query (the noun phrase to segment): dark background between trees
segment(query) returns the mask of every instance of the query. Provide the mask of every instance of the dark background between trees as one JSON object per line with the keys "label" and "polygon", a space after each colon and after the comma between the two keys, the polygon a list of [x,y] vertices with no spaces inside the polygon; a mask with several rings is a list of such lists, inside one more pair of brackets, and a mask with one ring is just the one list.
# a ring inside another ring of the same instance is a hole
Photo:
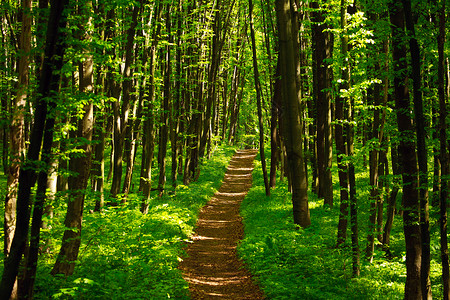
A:
{"label": "dark background between trees", "polygon": [[[76,268],[82,236],[83,214],[87,201],[96,202],[90,213],[99,214],[107,207],[123,206],[132,201],[143,215],[148,213],[153,199],[176,195],[176,191],[199,180],[203,163],[219,148],[228,145],[259,148],[266,197],[279,182],[287,180],[291,198],[293,222],[303,228],[311,224],[307,194],[314,193],[330,209],[338,205],[336,248],[348,245],[352,258],[352,276],[359,277],[361,261],[372,263],[375,250],[380,247],[388,259],[393,256],[389,246],[394,219],[402,217],[406,268],[405,299],[431,298],[430,261],[437,260],[442,266],[442,295],[432,295],[446,299],[450,296],[447,233],[449,159],[448,117],[449,71],[446,32],[447,5],[445,0],[361,1],[330,0],[326,1],[164,0],[156,1],[30,0],[6,1],[0,3],[1,52],[0,57],[0,137],[1,141],[4,211],[4,268],[0,288],[1,298],[6,299],[13,292],[18,298],[32,297],[38,258],[43,249],[40,229],[52,230],[49,224],[57,209],[64,207],[67,213],[54,216],[63,219],[64,226],[51,274],[70,276]],[[362,174],[368,179],[369,199],[357,199],[356,180]],[[432,258],[430,226],[439,226],[439,257]],[[359,218],[361,202],[368,203],[367,219]],[[363,221],[368,230],[358,230]]]}

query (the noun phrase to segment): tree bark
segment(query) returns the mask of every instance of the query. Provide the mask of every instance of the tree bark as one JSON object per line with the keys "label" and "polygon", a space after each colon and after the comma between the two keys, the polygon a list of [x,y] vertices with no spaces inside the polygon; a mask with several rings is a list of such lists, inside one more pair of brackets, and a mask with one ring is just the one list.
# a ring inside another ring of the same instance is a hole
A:
{"label": "tree bark", "polygon": [[[82,150],[83,156],[70,157],[69,165],[69,169],[73,175],[69,176],[69,189],[70,191],[67,211],[64,223],[66,227],[63,235],[61,248],[54,266],[51,272],[52,275],[59,274],[63,274],[67,276],[73,274],[81,242],[81,236],[82,220],[85,196],[85,191],[89,181],[92,157],[92,147],[90,143],[92,140],[94,124],[93,108],[93,104],[92,100],[88,100],[83,109],[83,117],[78,122],[77,138],[80,139],[78,148]],[[93,58],[92,49],[86,47],[83,49],[85,60],[79,65],[80,83],[79,89],[81,95],[84,99],[90,99],[93,92]],[[84,7],[80,7],[80,15],[85,16],[85,22],[79,30],[85,34],[82,38],[85,42],[89,42],[92,38],[90,34],[92,22],[92,2],[85,2]]]}
{"label": "tree bark", "polygon": [[278,117],[280,113],[281,105],[281,83],[280,76],[281,78],[280,61],[278,57],[277,62],[276,73],[275,75],[273,92],[271,104],[271,161],[269,181],[271,188],[274,188],[276,184],[276,172],[279,164],[280,152],[280,132],[279,127],[280,121]]}
{"label": "tree bark", "polygon": [[21,0],[21,15],[22,23],[19,42],[20,53],[17,61],[18,69],[18,86],[17,94],[12,104],[13,111],[11,124],[9,128],[10,148],[11,157],[7,171],[7,191],[5,200],[4,223],[4,251],[5,257],[9,255],[11,245],[16,225],[16,213],[17,193],[20,167],[24,159],[25,153],[25,122],[24,118],[29,86],[29,65],[31,46],[31,29],[32,19],[31,10],[32,0]]}
{"label": "tree bark", "polygon": [[331,83],[331,72],[328,61],[331,57],[332,51],[332,44],[331,33],[325,31],[325,18],[324,14],[317,1],[310,2],[311,12],[313,47],[313,79],[314,85],[313,93],[317,108],[316,112],[317,124],[317,138],[316,142],[317,154],[318,180],[318,196],[324,199],[324,205],[333,206],[333,193],[331,169],[332,165],[331,104],[331,95],[330,91]]}
{"label": "tree bark", "polygon": [[402,0],[405,14],[405,22],[409,40],[409,46],[411,57],[411,72],[413,83],[413,97],[417,142],[417,158],[419,170],[419,208],[420,228],[422,249],[421,272],[421,290],[423,299],[432,299],[431,291],[430,270],[430,243],[429,220],[428,187],[428,160],[426,140],[426,130],[428,126],[423,111],[422,89],[421,76],[421,64],[420,51],[417,39],[416,39],[410,0]]}
{"label": "tree bark", "polygon": [[403,210],[403,221],[406,249],[406,268],[405,299],[422,299],[421,278],[421,263],[422,255],[419,210],[418,179],[418,174],[417,159],[413,133],[414,129],[410,112],[410,107],[407,70],[406,58],[407,60],[406,48],[404,44],[405,34],[404,30],[405,22],[403,8],[401,3],[391,1],[389,4],[389,9],[392,32],[392,38],[394,69],[394,85],[395,107],[400,138],[398,150],[399,150],[400,165],[402,170],[403,188],[403,196],[402,200]]}
{"label": "tree bark", "polygon": [[153,22],[152,42],[148,51],[149,61],[148,74],[149,72],[149,81],[145,88],[148,88],[147,95],[144,103],[146,104],[144,124],[143,125],[143,148],[141,166],[140,183],[139,190],[143,192],[143,196],[140,209],[143,214],[147,214],[148,210],[152,181],[151,176],[152,170],[151,170],[154,153],[155,130],[154,129],[154,108],[153,104],[155,96],[155,82],[156,60],[156,52],[159,40],[161,25],[160,20],[162,16],[162,4],[156,2],[154,9],[155,22]]}
{"label": "tree bark", "polygon": [[61,69],[64,50],[64,45],[62,42],[62,31],[66,25],[66,19],[63,15],[63,11],[68,4],[68,1],[60,1],[52,0],[49,20],[47,30],[44,62],[39,83],[38,93],[39,97],[36,106],[34,116],[34,123],[30,138],[30,142],[24,167],[20,169],[18,194],[17,203],[17,218],[16,229],[10,250],[10,255],[6,258],[0,286],[0,299],[9,299],[18,272],[21,259],[25,249],[29,229],[31,190],[36,182],[36,164],[39,159],[45,123],[47,118],[48,107],[47,104],[58,88],[60,74],[52,71]]}
{"label": "tree bark", "polygon": [[[340,188],[340,210],[337,237],[337,247],[341,246],[346,241],[347,231],[349,200],[348,165],[346,162],[346,156],[348,155],[344,133],[344,123],[345,119],[344,108],[346,99],[340,95],[337,99],[335,109],[335,117],[337,122],[335,126],[336,156],[337,155],[338,172]],[[347,6],[345,1],[341,0],[340,14],[341,30],[343,30],[341,37],[341,54],[344,60],[347,61],[349,47],[348,44],[348,38],[346,30],[347,24],[347,20],[346,16],[347,10]],[[350,75],[348,71],[349,66],[344,65],[342,68],[341,75],[342,83],[340,89],[343,90],[348,90],[350,83]]]}
{"label": "tree bark", "polygon": [[286,125],[283,132],[286,145],[289,171],[292,185],[292,196],[294,223],[306,228],[311,224],[308,204],[307,185],[303,160],[302,137],[303,132],[302,127],[299,99],[300,88],[297,84],[296,75],[296,68],[297,64],[294,46],[295,44],[293,32],[295,19],[293,19],[292,5],[289,0],[276,0],[276,7],[279,42],[281,71],[282,77],[281,81],[282,85],[283,119]]}
{"label": "tree bark", "polygon": [[118,98],[114,103],[113,101],[114,117],[115,120],[114,125],[114,162],[113,177],[111,186],[110,195],[112,198],[116,198],[119,193],[122,179],[122,169],[124,146],[125,133],[128,125],[131,105],[132,77],[131,72],[131,65],[134,58],[133,52],[134,50],[134,45],[135,33],[137,25],[141,2],[139,4],[135,5],[132,10],[132,20],[130,26],[127,31],[127,39],[124,69],[123,70],[123,82],[122,84],[123,100],[121,105]]}
{"label": "tree bark", "polygon": [[170,101],[171,103],[171,47],[172,39],[171,28],[170,7],[169,3],[166,8],[166,29],[169,36],[169,42],[166,48],[165,62],[164,79],[164,94],[162,104],[161,122],[159,141],[158,161],[159,163],[159,179],[158,184],[159,196],[161,197],[163,194],[166,181],[165,168],[166,170],[166,160],[167,146],[169,131]]}
{"label": "tree bark", "polygon": [[439,221],[440,227],[440,246],[442,271],[443,293],[443,299],[447,300],[450,299],[450,273],[448,247],[448,240],[447,236],[448,232],[447,226],[447,215],[449,192],[449,181],[448,176],[450,175],[449,160],[449,153],[447,135],[447,130],[449,127],[447,122],[448,112],[448,106],[446,102],[445,87],[445,60],[444,51],[446,36],[446,18],[445,14],[446,2],[442,1],[442,5],[439,10],[439,25],[438,48],[438,92],[440,113],[439,116],[440,150],[441,172],[440,207],[440,217]]}
{"label": "tree bark", "polygon": [[270,188],[268,176],[267,172],[265,155],[264,148],[264,131],[262,111],[262,102],[261,98],[262,96],[262,92],[260,83],[258,66],[257,59],[255,35],[253,21],[253,5],[252,0],[249,0],[249,9],[250,27],[252,47],[253,59],[253,66],[255,86],[256,91],[257,103],[257,107],[259,130],[259,140],[260,156],[263,174],[265,189],[266,196],[270,196]]}

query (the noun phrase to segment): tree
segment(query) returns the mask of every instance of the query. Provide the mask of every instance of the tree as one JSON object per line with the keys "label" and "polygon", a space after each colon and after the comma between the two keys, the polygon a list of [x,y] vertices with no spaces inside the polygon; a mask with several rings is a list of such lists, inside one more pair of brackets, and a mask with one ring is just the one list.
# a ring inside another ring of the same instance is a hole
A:
{"label": "tree", "polygon": [[249,9],[250,27],[252,46],[253,60],[253,64],[255,87],[256,91],[257,103],[258,120],[259,132],[259,142],[260,156],[262,165],[264,182],[265,186],[266,196],[270,196],[270,187],[268,178],[264,148],[264,131],[262,111],[261,96],[262,92],[260,83],[258,66],[257,59],[257,51],[256,47],[255,34],[253,22],[253,5],[252,0],[249,0]]}
{"label": "tree", "polygon": [[129,8],[132,16],[130,25],[127,31],[127,39],[125,51],[125,63],[122,74],[123,75],[122,92],[123,94],[121,104],[117,96],[117,101],[113,102],[113,107],[115,124],[114,131],[114,167],[113,178],[110,193],[111,197],[116,198],[119,192],[122,178],[122,166],[123,160],[124,142],[126,131],[129,121],[131,104],[132,80],[131,67],[134,57],[133,53],[134,47],[135,31],[137,26],[141,3],[140,3]]}
{"label": "tree", "polygon": [[10,127],[10,151],[12,154],[11,161],[8,168],[7,187],[7,192],[5,201],[4,224],[4,254],[8,256],[14,234],[16,218],[16,210],[17,194],[20,166],[23,161],[23,157],[25,153],[25,108],[29,92],[29,71],[31,44],[31,27],[32,23],[31,8],[31,0],[23,0],[21,3],[21,15],[22,23],[19,42],[20,53],[18,59],[18,89],[17,94],[12,105],[13,110],[12,117],[12,121]]}
{"label": "tree", "polygon": [[400,159],[400,165],[402,170],[403,188],[403,196],[402,201],[403,211],[403,223],[406,247],[406,266],[407,274],[405,288],[405,299],[418,299],[422,297],[421,284],[421,260],[422,256],[421,237],[419,221],[419,214],[418,175],[417,159],[414,138],[412,134],[414,130],[410,113],[410,105],[408,83],[409,79],[406,72],[407,67],[406,60],[406,48],[403,42],[405,35],[404,29],[405,21],[403,7],[397,2],[389,2],[389,9],[390,19],[392,26],[392,45],[394,68],[394,86],[395,108],[400,139],[398,148]]}
{"label": "tree", "polygon": [[303,160],[302,135],[303,132],[302,127],[300,105],[300,88],[297,84],[295,67],[298,63],[295,61],[296,41],[298,32],[294,30],[296,21],[293,17],[292,4],[289,0],[277,0],[276,5],[278,36],[278,40],[280,48],[280,61],[282,78],[281,79],[283,111],[282,112],[285,125],[283,135],[286,144],[286,148],[289,172],[292,186],[292,198],[294,219],[294,223],[306,228],[311,224],[308,204],[307,185]]}
{"label": "tree", "polygon": [[448,175],[450,174],[449,161],[449,153],[447,137],[447,132],[448,126],[447,122],[448,110],[448,104],[446,103],[445,86],[445,80],[444,76],[445,64],[444,48],[446,37],[445,27],[446,21],[445,12],[446,2],[442,1],[439,11],[439,34],[437,44],[438,42],[438,92],[440,113],[439,116],[439,123],[441,174],[440,202],[440,216],[439,220],[440,228],[440,237],[442,273],[443,291],[443,299],[450,299],[450,272],[448,251],[447,228],[447,215],[449,191],[449,184]]}
{"label": "tree", "polygon": [[[58,274],[70,275],[74,272],[75,264],[78,254],[81,241],[82,218],[83,214],[85,194],[86,189],[90,175],[92,152],[92,147],[90,143],[92,140],[94,123],[92,93],[93,91],[93,63],[92,50],[87,47],[83,51],[85,54],[84,61],[79,64],[80,82],[80,96],[86,99],[85,103],[82,108],[83,112],[82,118],[77,122],[77,143],[82,154],[71,158],[69,164],[69,169],[73,175],[69,176],[69,188],[71,192],[69,199],[67,211],[64,223],[66,227],[62,240],[61,248],[55,264],[51,272],[53,275]],[[87,42],[91,39],[90,32],[90,28],[92,20],[92,2],[87,1],[79,9],[80,14],[86,17],[85,24],[81,25],[80,32],[86,32],[82,39]]]}
{"label": "tree", "polygon": [[[57,91],[60,77],[60,72],[52,72],[61,68],[64,50],[63,36],[61,32],[66,27],[66,17],[63,13],[64,9],[68,7],[68,1],[61,1],[51,0],[51,6],[50,15],[48,23],[43,66],[39,83],[38,97],[35,110],[33,128],[30,137],[30,143],[27,152],[27,156],[23,166],[20,170],[18,195],[17,202],[17,214],[16,229],[10,250],[10,254],[6,260],[1,282],[0,285],[0,298],[5,299],[9,298],[19,269],[19,265],[26,246],[29,227],[30,212],[29,208],[31,197],[31,190],[35,183],[36,179],[36,163],[39,159],[44,131],[51,132],[53,121],[51,117],[47,119],[48,112],[55,108],[55,91]],[[47,128],[45,128],[47,120]]]}
{"label": "tree", "polygon": [[405,23],[407,32],[409,39],[409,48],[411,56],[411,70],[413,89],[413,97],[416,135],[417,139],[417,156],[419,176],[419,209],[420,227],[422,248],[421,271],[421,287],[423,299],[431,299],[430,264],[430,243],[429,220],[428,195],[428,158],[426,146],[426,130],[428,126],[425,121],[425,116],[423,110],[422,90],[421,69],[421,56],[418,42],[415,35],[415,30],[413,21],[413,17],[410,0],[403,0],[403,4],[405,16]]}
{"label": "tree", "polygon": [[316,130],[317,138],[316,143],[318,174],[318,196],[324,199],[324,205],[333,206],[332,179],[331,171],[332,163],[332,141],[331,118],[331,80],[332,74],[329,66],[332,53],[333,41],[331,32],[326,30],[325,16],[323,4],[320,7],[318,2],[312,1],[310,4],[311,12],[313,60],[313,79],[314,83],[313,94],[317,109],[316,110],[317,126]]}
{"label": "tree", "polygon": [[[344,131],[346,127],[344,123],[346,119],[344,109],[346,99],[341,96],[337,98],[335,108],[335,117],[337,122],[335,126],[335,134],[337,162],[339,170],[340,198],[340,212],[337,237],[337,247],[341,246],[345,241],[346,237],[349,202],[348,165],[345,160],[348,154],[346,145],[346,141]],[[341,54],[345,62],[347,60],[348,50],[348,38],[346,30],[347,24],[346,11],[347,13],[347,5],[345,0],[341,0],[340,15],[341,30],[343,31],[341,34]],[[342,90],[348,90],[350,82],[350,74],[347,67],[342,68],[341,74],[342,82],[340,88]]]}

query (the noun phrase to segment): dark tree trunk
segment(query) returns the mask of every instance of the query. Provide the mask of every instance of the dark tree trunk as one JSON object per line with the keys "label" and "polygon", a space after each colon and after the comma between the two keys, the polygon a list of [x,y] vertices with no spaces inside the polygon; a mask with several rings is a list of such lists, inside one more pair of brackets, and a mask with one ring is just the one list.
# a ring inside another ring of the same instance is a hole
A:
{"label": "dark tree trunk", "polygon": [[[70,191],[67,211],[64,223],[67,229],[64,231],[61,248],[55,264],[51,272],[52,275],[59,274],[63,274],[67,276],[73,274],[81,242],[81,236],[82,220],[85,196],[85,191],[90,177],[92,154],[92,147],[90,143],[92,140],[94,123],[93,108],[92,100],[83,106],[84,115],[78,122],[77,138],[85,142],[81,142],[82,145],[78,147],[83,152],[82,156],[71,157],[69,164],[69,169],[73,175],[69,177],[69,189]],[[93,90],[93,60],[92,49],[84,49],[84,54],[85,60],[79,65],[80,83],[80,92],[82,96],[89,99]],[[86,32],[83,38],[86,42],[92,38],[89,35],[92,18],[92,2],[87,2],[80,9],[80,14],[86,17],[85,23],[79,31]]]}
{"label": "dark tree trunk", "polygon": [[408,33],[411,58],[411,71],[413,83],[413,96],[415,119],[417,142],[417,158],[419,169],[419,200],[420,210],[419,214],[420,222],[420,228],[422,248],[421,273],[421,287],[423,299],[431,299],[430,262],[430,243],[429,220],[428,187],[428,163],[426,139],[426,130],[428,126],[423,111],[422,89],[421,76],[421,66],[420,51],[417,39],[416,39],[410,0],[402,0],[405,14],[405,22]]}
{"label": "dark tree trunk", "polygon": [[155,96],[155,81],[156,59],[156,50],[159,42],[158,38],[160,34],[161,27],[160,20],[162,16],[162,4],[155,4],[154,8],[155,22],[153,23],[152,42],[149,50],[147,50],[149,59],[149,67],[147,72],[149,73],[149,82],[143,87],[149,90],[145,94],[147,95],[145,100],[146,110],[143,128],[143,144],[140,179],[140,183],[139,190],[143,192],[143,196],[140,211],[145,214],[148,212],[148,202],[150,198],[151,186],[152,182],[151,175],[152,170],[151,170],[154,153],[154,143],[155,139],[154,120],[155,116],[153,112],[154,108],[153,104]]}
{"label": "dark tree trunk", "polygon": [[391,1],[389,5],[390,20],[392,25],[392,36],[394,71],[394,85],[395,107],[400,138],[399,147],[399,160],[402,171],[403,187],[403,222],[406,247],[406,270],[405,299],[422,299],[421,278],[421,264],[422,254],[419,212],[418,175],[417,159],[413,133],[414,129],[410,112],[410,105],[408,85],[409,78],[406,75],[407,66],[406,62],[407,56],[406,48],[404,43],[405,35],[404,29],[405,23],[403,9],[401,3]]}
{"label": "dark tree trunk", "polygon": [[279,41],[281,73],[282,75],[281,83],[282,87],[283,119],[285,124],[283,133],[286,145],[288,164],[292,188],[292,196],[294,223],[306,228],[311,224],[308,204],[307,185],[303,160],[302,137],[302,123],[300,119],[301,114],[300,107],[300,88],[297,84],[296,75],[298,62],[295,61],[296,57],[295,38],[296,19],[289,0],[277,0],[276,5]]}
{"label": "dark tree trunk", "polygon": [[[344,133],[344,120],[346,120],[344,112],[345,100],[346,99],[341,96],[337,98],[335,109],[335,117],[337,122],[335,126],[336,156],[337,155],[338,172],[340,188],[340,210],[337,237],[337,247],[341,246],[346,241],[347,231],[349,200],[348,165],[346,162],[347,150]],[[348,55],[348,39],[346,31],[347,21],[346,17],[347,9],[345,1],[341,0],[340,17],[341,29],[344,30],[341,37],[341,54],[345,60]],[[350,75],[348,71],[348,66],[343,68],[342,67],[341,78],[342,80],[341,89],[348,90],[350,85]]]}
{"label": "dark tree trunk", "polygon": [[448,176],[450,175],[449,160],[449,153],[447,135],[447,130],[449,127],[447,122],[448,110],[448,106],[446,102],[445,87],[445,80],[444,76],[445,68],[445,60],[444,51],[446,36],[446,31],[445,1],[443,1],[439,13],[439,25],[438,48],[439,61],[438,62],[438,90],[440,114],[439,120],[440,146],[441,176],[440,203],[440,237],[443,291],[443,299],[447,300],[450,299],[450,273],[448,249],[448,241],[447,236],[448,232],[447,225],[447,214],[449,190],[449,181]]}
{"label": "dark tree trunk", "polygon": [[392,168],[394,177],[393,182],[393,186],[392,190],[389,195],[388,206],[386,216],[386,222],[384,227],[383,240],[383,245],[384,249],[387,253],[388,256],[391,256],[389,247],[390,243],[390,235],[393,225],[394,218],[396,206],[396,201],[398,193],[400,189],[400,178],[401,172],[400,167],[398,161],[398,156],[397,145],[391,145],[391,154]]}
{"label": "dark tree trunk", "polygon": [[166,171],[166,162],[167,146],[169,131],[170,101],[171,103],[171,46],[172,40],[170,10],[170,5],[168,4],[166,8],[166,29],[168,33],[169,37],[169,43],[166,47],[165,65],[164,76],[164,94],[162,104],[161,125],[160,129],[158,157],[159,167],[159,179],[158,184],[159,196],[161,197],[164,191],[166,180],[165,169]]}
{"label": "dark tree trunk", "polygon": [[314,1],[310,3],[311,11],[313,50],[313,76],[314,86],[313,93],[317,108],[316,112],[317,124],[317,135],[316,140],[318,176],[318,196],[324,199],[324,205],[333,206],[333,191],[331,170],[332,164],[332,146],[331,123],[331,95],[330,91],[331,83],[331,71],[329,68],[329,61],[332,51],[332,42],[331,33],[325,30],[325,18],[323,8],[326,4],[319,6],[318,2]]}
{"label": "dark tree trunk", "polygon": [[7,184],[6,182],[7,191],[5,200],[4,223],[4,255],[8,256],[14,234],[16,218],[17,191],[19,178],[19,171],[25,155],[25,109],[27,101],[29,84],[29,70],[31,43],[31,31],[32,19],[31,12],[32,0],[23,0],[21,3],[21,15],[22,23],[19,42],[19,47],[22,54],[18,57],[18,88],[16,96],[12,104],[13,113],[8,135],[10,139],[9,143],[4,144],[4,148],[9,144],[10,148],[11,157],[7,171]]}
{"label": "dark tree trunk", "polygon": [[134,58],[134,45],[135,35],[141,2],[133,7],[132,14],[132,21],[130,26],[127,31],[127,40],[125,58],[125,62],[123,72],[123,82],[122,84],[123,100],[121,105],[118,98],[113,104],[114,114],[114,162],[113,177],[111,186],[110,195],[112,198],[116,198],[120,190],[122,178],[122,168],[125,136],[127,127],[129,122],[129,117],[132,99],[131,94],[133,88],[132,84],[131,65]]}
{"label": "dark tree trunk", "polygon": [[280,62],[278,58],[275,77],[274,84],[271,107],[271,156],[270,177],[269,175],[270,183],[270,187],[274,188],[276,184],[276,172],[278,167],[280,154],[281,149],[280,148],[279,123],[280,123],[278,117],[280,113],[281,105],[281,84],[280,75],[281,77]]}
{"label": "dark tree trunk", "polygon": [[20,171],[17,204],[17,212],[16,229],[10,251],[10,255],[6,258],[0,286],[0,299],[9,299],[19,269],[19,265],[26,246],[26,242],[29,229],[31,190],[36,182],[36,170],[35,166],[39,158],[48,110],[49,99],[54,96],[55,91],[57,91],[60,77],[59,73],[52,71],[61,68],[64,50],[61,31],[66,27],[66,20],[63,16],[63,11],[66,7],[69,1],[60,1],[52,0],[50,14],[47,30],[44,61],[40,79],[38,92],[39,98],[35,108],[33,128],[30,137],[30,142],[27,153],[27,157],[23,167]]}
{"label": "dark tree trunk", "polygon": [[270,196],[270,187],[268,178],[264,148],[264,131],[262,111],[262,102],[261,98],[262,96],[262,92],[259,77],[259,73],[257,61],[255,34],[253,26],[253,5],[252,0],[249,0],[249,10],[250,26],[252,46],[253,58],[253,64],[255,87],[256,91],[257,103],[257,108],[259,124],[259,137],[260,157],[262,166],[265,189],[266,196]]}

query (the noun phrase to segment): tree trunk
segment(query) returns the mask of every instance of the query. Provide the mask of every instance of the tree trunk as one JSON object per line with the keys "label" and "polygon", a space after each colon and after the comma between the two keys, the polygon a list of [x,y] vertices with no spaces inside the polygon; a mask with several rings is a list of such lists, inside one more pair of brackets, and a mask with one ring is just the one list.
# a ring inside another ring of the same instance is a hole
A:
{"label": "tree trunk", "polygon": [[296,75],[296,69],[297,63],[295,60],[296,56],[294,47],[295,43],[294,38],[295,20],[291,5],[290,0],[276,0],[276,6],[279,41],[281,71],[282,77],[281,81],[282,85],[283,119],[285,123],[283,135],[285,140],[287,152],[288,166],[292,184],[292,196],[294,223],[306,228],[311,224],[308,204],[307,185],[303,160],[302,137],[303,132],[302,127],[299,99],[300,88],[297,84]]}
{"label": "tree trunk", "polygon": [[[340,210],[337,237],[337,248],[345,242],[347,234],[347,225],[349,202],[348,164],[345,161],[346,156],[348,155],[345,141],[344,130],[344,122],[345,118],[344,109],[346,99],[341,96],[337,98],[335,109],[335,117],[337,122],[335,126],[335,132],[336,150],[340,189]],[[345,1],[341,0],[340,14],[341,28],[343,31],[341,37],[341,54],[345,62],[348,55],[348,38],[346,30],[347,22],[346,16],[347,10],[347,6]],[[348,90],[350,85],[350,75],[348,71],[348,66],[343,65],[341,76],[342,82],[340,89]]]}
{"label": "tree trunk", "polygon": [[[55,264],[51,272],[52,275],[59,274],[63,274],[67,276],[73,274],[75,266],[75,262],[77,258],[81,241],[81,234],[82,220],[85,196],[85,191],[88,184],[91,169],[92,151],[92,147],[90,143],[92,140],[94,123],[93,110],[93,103],[91,99],[83,108],[83,117],[78,122],[77,138],[83,141],[79,148],[84,155],[72,157],[69,162],[69,169],[73,175],[69,177],[69,189],[70,191],[67,211],[64,223],[67,229],[64,231],[61,248]],[[80,83],[79,87],[81,96],[86,99],[90,99],[93,92],[93,55],[91,49],[85,47],[84,54],[85,60],[79,65]],[[83,7],[80,7],[80,15],[85,16],[86,19],[80,30],[84,35],[82,39],[86,42],[91,41],[92,11],[92,2],[86,2]]]}
{"label": "tree trunk", "polygon": [[171,103],[171,46],[172,40],[170,10],[170,5],[168,4],[166,8],[166,29],[168,33],[169,37],[169,42],[166,48],[165,64],[164,77],[164,94],[162,103],[161,124],[160,130],[159,145],[158,157],[159,167],[159,180],[158,184],[159,196],[161,197],[163,194],[166,181],[165,168],[166,170],[166,160],[167,146],[169,131],[170,101]]}
{"label": "tree trunk", "polygon": [[406,59],[407,59],[406,48],[404,44],[405,34],[404,29],[405,23],[403,9],[401,3],[391,1],[389,5],[390,19],[392,26],[392,36],[394,71],[394,84],[395,106],[397,117],[397,121],[400,138],[398,150],[399,150],[400,165],[402,170],[403,188],[403,200],[402,198],[404,231],[406,247],[406,270],[405,299],[422,299],[421,282],[421,263],[422,255],[419,210],[418,179],[418,172],[416,152],[413,133],[414,128],[412,122],[412,118],[410,114],[410,106],[408,84],[408,78],[405,73],[407,68]]}
{"label": "tree trunk", "polygon": [[262,166],[265,189],[266,196],[270,196],[270,187],[268,178],[264,148],[264,131],[262,111],[262,102],[261,98],[262,96],[262,92],[259,77],[259,73],[257,61],[256,45],[254,28],[253,23],[253,5],[252,0],[249,0],[249,9],[250,27],[252,47],[253,57],[253,64],[255,87],[256,91],[257,103],[257,109],[259,124],[259,137],[260,157]]}
{"label": "tree trunk", "polygon": [[438,48],[438,54],[439,58],[438,63],[438,90],[440,114],[439,116],[440,150],[441,172],[440,207],[440,218],[439,222],[440,226],[440,238],[443,290],[443,299],[447,300],[450,299],[450,273],[448,249],[448,241],[447,236],[448,232],[447,227],[447,215],[449,188],[449,181],[448,176],[450,175],[449,160],[449,153],[447,135],[447,130],[449,127],[447,122],[448,110],[448,106],[446,102],[445,91],[445,80],[444,76],[445,68],[445,60],[444,51],[446,36],[446,31],[445,1],[443,1],[439,10],[439,25]]}
{"label": "tree trunk", "polygon": [[331,72],[328,61],[331,57],[332,42],[331,33],[325,31],[325,18],[324,13],[320,7],[318,2],[314,1],[310,3],[311,11],[313,50],[313,78],[314,86],[313,93],[317,108],[321,108],[316,110],[317,126],[317,138],[316,142],[317,154],[318,180],[318,196],[324,199],[324,205],[333,206],[333,191],[331,170],[332,164],[331,106],[331,95],[330,91],[331,83]]}
{"label": "tree trunk", "polygon": [[417,158],[419,169],[419,203],[420,209],[419,213],[422,250],[421,271],[421,287],[423,299],[431,299],[430,262],[430,243],[429,220],[428,189],[428,160],[426,140],[426,130],[428,126],[423,111],[422,89],[421,76],[421,66],[420,51],[417,39],[416,39],[410,0],[403,0],[406,28],[408,33],[411,58],[411,71],[413,83],[413,96],[415,119],[417,142]]}
{"label": "tree trunk", "polygon": [[396,206],[396,200],[398,193],[400,189],[400,178],[401,172],[400,167],[398,161],[398,156],[397,145],[391,145],[391,156],[393,175],[394,176],[393,183],[393,187],[391,193],[389,194],[388,207],[386,215],[386,221],[385,226],[383,232],[383,245],[384,249],[389,257],[391,255],[389,247],[390,243],[390,235],[393,225],[394,218]]}
{"label": "tree trunk", "polygon": [[281,105],[281,83],[280,76],[281,78],[280,61],[278,57],[277,64],[273,90],[271,112],[271,159],[270,174],[269,178],[271,188],[274,188],[276,184],[276,172],[278,167],[280,155],[280,146],[279,125],[280,121],[278,117],[280,113]]}
{"label": "tree trunk", "polygon": [[150,62],[148,71],[149,75],[149,81],[145,88],[148,86],[147,98],[145,102],[147,107],[146,110],[143,128],[143,144],[140,179],[140,183],[139,190],[143,192],[143,196],[140,209],[143,214],[147,214],[148,210],[152,181],[151,176],[151,170],[154,153],[154,142],[155,138],[154,127],[154,108],[153,104],[155,96],[155,82],[156,60],[156,52],[159,40],[161,25],[160,21],[162,16],[162,4],[157,3],[154,7],[155,22],[153,24],[152,43],[149,50],[147,50]]}
{"label": "tree trunk", "polygon": [[45,47],[45,56],[39,84],[38,95],[40,95],[34,113],[34,123],[30,138],[30,142],[24,167],[20,169],[17,203],[17,212],[16,229],[10,250],[10,255],[6,258],[0,286],[0,299],[9,299],[16,277],[18,273],[20,261],[25,249],[29,229],[31,190],[36,182],[36,170],[35,165],[39,158],[45,124],[47,117],[48,103],[54,101],[49,101],[58,87],[60,77],[59,73],[52,71],[61,68],[64,51],[64,45],[61,40],[62,35],[61,32],[66,26],[66,21],[62,13],[69,1],[60,1],[52,0]]}
{"label": "tree trunk", "polygon": [[16,213],[17,193],[20,167],[24,159],[25,151],[25,122],[24,118],[29,86],[29,65],[31,46],[31,27],[32,21],[31,10],[32,0],[21,0],[21,15],[22,23],[19,43],[20,53],[22,53],[18,58],[18,87],[17,94],[12,104],[13,111],[11,124],[9,128],[10,146],[11,157],[7,172],[7,190],[5,202],[4,221],[4,251],[5,257],[9,255],[11,245],[16,225]]}
{"label": "tree trunk", "polygon": [[111,186],[110,195],[112,198],[116,198],[120,190],[122,175],[122,169],[124,146],[125,133],[129,122],[129,117],[131,105],[131,93],[133,88],[132,84],[131,65],[134,58],[133,51],[134,53],[134,47],[135,33],[137,25],[141,2],[134,6],[132,12],[132,19],[131,24],[127,31],[127,39],[124,69],[122,74],[123,76],[122,90],[123,94],[123,100],[121,106],[118,99],[113,103],[115,124],[114,127],[114,164],[113,177]]}

